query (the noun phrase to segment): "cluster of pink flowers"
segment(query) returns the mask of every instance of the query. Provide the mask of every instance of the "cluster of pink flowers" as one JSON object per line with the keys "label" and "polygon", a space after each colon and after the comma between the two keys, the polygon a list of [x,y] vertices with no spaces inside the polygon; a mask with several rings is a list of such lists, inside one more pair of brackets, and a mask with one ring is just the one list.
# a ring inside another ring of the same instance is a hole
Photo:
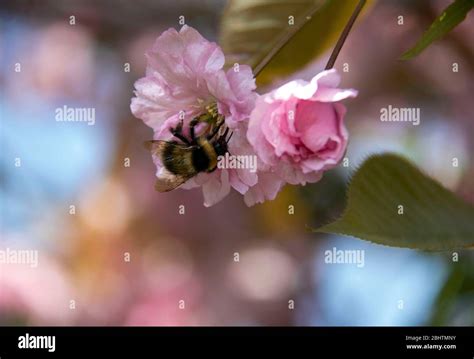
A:
{"label": "cluster of pink flowers", "polygon": [[[256,86],[251,68],[246,65],[235,66],[224,72],[225,56],[218,45],[203,38],[194,28],[184,25],[179,32],[174,29],[167,30],[160,36],[146,56],[148,61],[146,76],[135,83],[136,92],[131,104],[132,113],[154,129],[154,140],[169,140],[173,137],[169,129],[175,127],[183,119],[184,134],[188,132],[190,120],[205,112],[208,105],[217,103],[218,112],[225,117],[225,124],[232,132],[232,137],[228,144],[229,153],[235,156],[257,156],[257,172],[244,168],[219,168],[212,172],[202,172],[184,183],[180,188],[202,187],[205,206],[212,206],[226,196],[232,188],[242,194],[247,206],[273,199],[286,183],[302,185],[319,181],[324,171],[336,166],[343,157],[347,146],[348,134],[343,122],[345,108],[339,101],[358,95],[354,89],[338,89],[340,79],[335,70],[322,71],[309,82],[301,80],[290,82],[267,94],[259,95],[255,92]],[[163,175],[164,167],[158,155],[154,154],[153,159],[157,167],[157,176]]]}

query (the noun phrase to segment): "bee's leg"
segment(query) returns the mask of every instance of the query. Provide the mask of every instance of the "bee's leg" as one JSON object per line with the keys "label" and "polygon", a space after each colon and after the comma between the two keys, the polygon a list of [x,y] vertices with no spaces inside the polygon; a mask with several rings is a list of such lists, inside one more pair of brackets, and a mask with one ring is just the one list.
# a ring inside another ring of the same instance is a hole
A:
{"label": "bee's leg", "polygon": [[227,127],[221,137],[225,139],[227,137],[227,133],[228,134],[230,129]]}
{"label": "bee's leg", "polygon": [[219,131],[219,130],[224,123],[224,121],[220,121],[222,122],[219,122],[212,132],[207,136],[207,140],[211,140]]}
{"label": "bee's leg", "polygon": [[194,144],[196,142],[195,127],[199,122],[199,119],[200,118],[196,117],[192,119],[190,123],[190,134],[191,140]]}
{"label": "bee's leg", "polygon": [[[229,142],[232,137],[233,133],[232,131],[229,136],[225,141],[227,142],[225,143],[229,143]],[[227,132],[227,130],[225,134],[226,136]],[[225,136],[224,137],[225,139]]]}
{"label": "bee's leg", "polygon": [[191,143],[182,133],[183,124],[183,120],[181,120],[175,128],[170,128],[170,131],[173,135],[174,136],[179,139],[183,142],[188,145],[191,145]]}

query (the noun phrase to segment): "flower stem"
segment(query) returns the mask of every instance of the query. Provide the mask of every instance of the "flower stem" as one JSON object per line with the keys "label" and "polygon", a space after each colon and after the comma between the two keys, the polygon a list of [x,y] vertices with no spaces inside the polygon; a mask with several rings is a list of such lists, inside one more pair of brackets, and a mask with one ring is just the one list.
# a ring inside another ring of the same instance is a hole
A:
{"label": "flower stem", "polygon": [[350,31],[367,0],[360,0],[344,29],[339,38],[336,44],[325,68],[325,70],[331,69],[333,67],[339,53]]}

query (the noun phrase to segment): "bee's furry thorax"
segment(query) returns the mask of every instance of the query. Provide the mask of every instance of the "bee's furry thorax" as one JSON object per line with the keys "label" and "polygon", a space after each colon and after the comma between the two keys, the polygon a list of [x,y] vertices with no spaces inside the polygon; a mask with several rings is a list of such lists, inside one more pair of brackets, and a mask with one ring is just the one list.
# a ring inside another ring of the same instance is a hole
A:
{"label": "bee's furry thorax", "polygon": [[[216,103],[206,107],[206,112],[194,118],[190,123],[190,138],[183,135],[183,120],[174,128],[170,128],[171,132],[177,140],[169,141],[149,141],[146,145],[159,157],[165,169],[158,178],[155,188],[161,192],[172,190],[196,175],[201,172],[212,172],[216,170],[219,156],[225,155],[228,151],[228,143],[232,134],[228,137],[229,128],[225,128],[224,117],[218,112]],[[208,127],[204,133],[198,136],[195,133],[195,126],[203,122],[207,123]]]}

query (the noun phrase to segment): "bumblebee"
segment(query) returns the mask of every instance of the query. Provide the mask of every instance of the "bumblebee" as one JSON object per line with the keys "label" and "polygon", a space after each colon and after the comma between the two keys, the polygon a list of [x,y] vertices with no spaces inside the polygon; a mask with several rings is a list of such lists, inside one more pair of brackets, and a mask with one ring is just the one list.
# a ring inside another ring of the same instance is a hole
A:
{"label": "bumblebee", "polygon": [[[228,127],[222,132],[224,121],[224,117],[218,114],[216,104],[207,107],[207,112],[191,120],[190,125],[190,138],[188,139],[183,133],[183,120],[176,127],[169,130],[177,140],[170,141],[158,140],[146,141],[144,146],[154,154],[159,156],[164,167],[160,173],[157,181],[155,185],[155,189],[160,192],[166,192],[174,189],[201,172],[213,172],[217,167],[218,157],[225,155],[228,151],[228,144],[232,136]],[[209,129],[202,135],[196,137],[195,128],[197,124],[204,122],[209,123]]]}

